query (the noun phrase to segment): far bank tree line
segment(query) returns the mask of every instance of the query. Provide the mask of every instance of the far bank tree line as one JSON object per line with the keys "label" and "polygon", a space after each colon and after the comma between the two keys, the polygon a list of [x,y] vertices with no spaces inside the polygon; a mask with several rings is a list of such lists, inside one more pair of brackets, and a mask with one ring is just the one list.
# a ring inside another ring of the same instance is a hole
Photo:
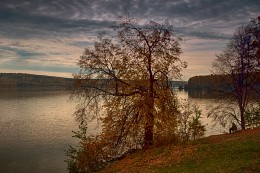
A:
{"label": "far bank tree line", "polygon": [[73,79],[67,78],[58,77],[50,76],[38,75],[19,73],[0,73],[0,88],[4,88],[21,87],[51,87],[68,88],[72,86],[73,84]]}
{"label": "far bank tree line", "polygon": [[[152,21],[141,25],[131,18],[120,18],[118,24],[113,27],[115,35],[100,35],[92,48],[86,48],[78,63],[81,70],[75,77],[76,81],[73,92],[78,104],[75,115],[79,123],[79,131],[75,132],[75,137],[80,139],[79,146],[70,148],[67,152],[68,158],[68,169],[72,172],[90,172],[98,170],[108,162],[116,160],[137,149],[146,149],[156,145],[171,143],[182,140],[196,139],[204,135],[205,127],[201,123],[200,118],[201,112],[198,107],[187,102],[180,101],[170,86],[169,81],[173,79],[180,79],[182,70],[187,67],[187,63],[180,59],[182,38],[175,34],[173,26],[167,21],[162,24]],[[232,81],[233,86],[229,95],[230,103],[229,112],[224,107],[212,108],[209,115],[215,119],[224,122],[236,120],[244,130],[245,126],[245,112],[250,102],[248,98],[254,93],[259,92],[252,82],[256,80],[250,76],[259,72],[259,44],[260,18],[252,20],[249,24],[238,29],[224,51],[216,57],[213,67],[216,74],[231,77],[228,82]],[[88,123],[94,121],[102,125],[102,132],[94,136],[87,135]],[[85,83],[92,79],[106,79],[99,85],[90,85],[86,88]],[[239,106],[238,115],[233,105]],[[221,111],[227,114],[219,114]]]}
{"label": "far bank tree line", "polygon": [[[234,87],[231,78],[233,77],[229,75],[214,74],[210,74],[212,75],[194,76],[188,79],[187,85],[188,89],[193,90],[205,90],[210,92],[210,91],[214,92],[215,91],[226,91],[234,89]],[[260,88],[260,81],[255,80],[253,85],[254,85],[255,88]],[[255,79],[259,78],[259,74],[255,73],[250,76]]]}

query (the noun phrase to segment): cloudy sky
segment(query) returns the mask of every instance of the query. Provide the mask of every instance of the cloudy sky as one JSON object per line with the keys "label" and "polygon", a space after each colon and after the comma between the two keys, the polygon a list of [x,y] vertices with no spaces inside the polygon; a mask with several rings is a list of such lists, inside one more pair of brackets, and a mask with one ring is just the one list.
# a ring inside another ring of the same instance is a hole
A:
{"label": "cloudy sky", "polygon": [[84,47],[91,46],[97,35],[102,32],[110,33],[109,26],[114,25],[119,15],[123,16],[127,14],[136,19],[140,22],[152,20],[159,22],[165,19],[169,19],[174,25],[177,33],[184,36],[186,42],[182,44],[183,53],[181,59],[188,62],[188,68],[183,71],[184,81],[195,75],[203,75],[210,74],[211,64],[214,59],[215,54],[220,53],[228,40],[238,26],[248,23],[252,17],[256,17],[260,15],[260,0],[0,0],[0,72],[8,72],[40,74],[67,77],[71,77],[71,74],[78,72],[77,61],[84,50]]}

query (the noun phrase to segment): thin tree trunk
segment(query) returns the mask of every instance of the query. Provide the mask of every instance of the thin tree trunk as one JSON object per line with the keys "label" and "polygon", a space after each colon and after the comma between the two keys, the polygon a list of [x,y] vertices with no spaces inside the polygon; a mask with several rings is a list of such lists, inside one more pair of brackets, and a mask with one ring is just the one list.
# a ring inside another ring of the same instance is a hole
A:
{"label": "thin tree trunk", "polygon": [[245,122],[244,113],[244,109],[242,108],[240,108],[241,124],[241,127],[243,131],[245,128]]}
{"label": "thin tree trunk", "polygon": [[154,122],[155,121],[154,118],[153,110],[154,108],[154,100],[150,92],[149,97],[150,98],[146,100],[148,101],[146,102],[148,110],[147,110],[145,126],[144,143],[144,148],[148,148],[153,145],[154,137],[154,130],[153,132]]}
{"label": "thin tree trunk", "polygon": [[148,111],[146,119],[144,141],[144,148],[148,148],[153,145],[154,131],[153,133],[154,121],[154,116],[153,112],[154,106],[154,78],[152,70],[152,63],[151,48],[149,44],[147,44],[148,48],[149,48],[148,63],[149,81],[149,90],[147,102],[146,104],[147,104]]}
{"label": "thin tree trunk", "polygon": [[147,121],[145,125],[144,143],[144,148],[148,148],[153,145],[154,131],[153,133],[154,119],[154,115],[151,113],[149,113],[147,119]]}

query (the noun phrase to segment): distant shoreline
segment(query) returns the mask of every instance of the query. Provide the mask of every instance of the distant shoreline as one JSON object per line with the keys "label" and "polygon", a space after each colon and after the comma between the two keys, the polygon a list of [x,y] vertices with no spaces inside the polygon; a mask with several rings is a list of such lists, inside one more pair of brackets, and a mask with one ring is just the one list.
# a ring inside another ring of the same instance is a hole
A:
{"label": "distant shoreline", "polygon": [[27,88],[31,87],[46,88],[67,88],[73,85],[73,79],[71,78],[56,77],[52,76],[37,75],[20,73],[0,73],[0,88]]}
{"label": "distant shoreline", "polygon": [[[56,77],[52,76],[38,75],[22,73],[0,73],[0,88],[11,88],[9,87],[16,88],[23,88],[27,87],[27,88],[31,87],[46,88],[44,87],[53,88],[57,87],[60,88],[68,88],[73,86],[74,84],[74,79],[72,78]],[[170,86],[173,88],[187,88],[187,81],[169,81]],[[91,81],[93,80],[106,81],[106,79],[88,79]]]}

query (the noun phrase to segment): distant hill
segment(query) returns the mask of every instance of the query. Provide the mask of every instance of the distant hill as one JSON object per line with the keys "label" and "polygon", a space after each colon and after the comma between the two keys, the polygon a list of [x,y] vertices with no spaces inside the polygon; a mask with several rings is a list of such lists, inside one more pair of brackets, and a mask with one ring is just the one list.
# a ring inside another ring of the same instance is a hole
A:
{"label": "distant hill", "polygon": [[[231,80],[231,76],[229,75],[215,75],[211,74],[211,75],[200,76],[196,76],[192,77],[188,80],[188,88],[191,89],[216,90],[231,90],[233,89],[233,85]],[[260,74],[258,73],[254,73],[250,75],[253,76],[254,79],[259,79]],[[259,80],[255,82],[254,85],[259,88],[260,87],[260,83]]]}
{"label": "distant hill", "polygon": [[0,87],[60,87],[65,88],[73,85],[73,79],[69,78],[56,77],[50,76],[38,75],[19,73],[0,73]]}
{"label": "distant hill", "polygon": [[[72,86],[73,86],[74,79],[70,78],[56,77],[51,76],[39,75],[20,73],[0,73],[0,88],[7,87],[59,87],[66,88]],[[97,85],[101,85],[108,82],[111,82],[111,80],[101,79],[97,80],[89,80],[85,81],[87,86]],[[170,86],[173,88],[185,88],[187,85],[187,81],[169,81]]]}
{"label": "distant hill", "polygon": [[225,76],[215,75],[206,75],[204,76],[197,76],[191,77],[188,81],[188,88],[191,89],[203,89],[212,90],[218,88],[219,88],[224,85],[223,82],[223,77]]}

